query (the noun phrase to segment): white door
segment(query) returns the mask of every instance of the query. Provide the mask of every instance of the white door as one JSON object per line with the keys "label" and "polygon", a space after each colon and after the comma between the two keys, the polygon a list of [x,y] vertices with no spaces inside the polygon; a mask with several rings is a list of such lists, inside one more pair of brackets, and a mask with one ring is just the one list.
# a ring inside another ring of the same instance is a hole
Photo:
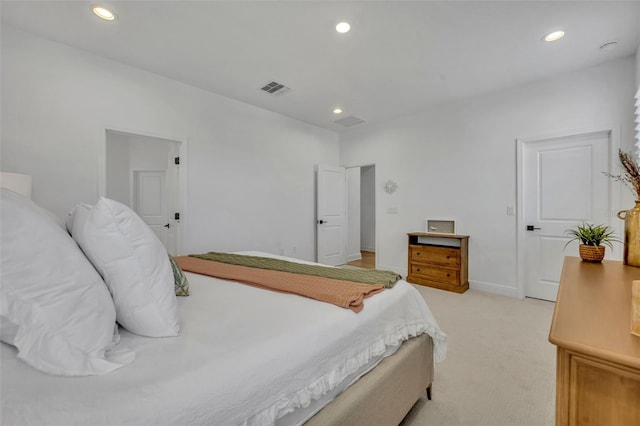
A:
{"label": "white door", "polygon": [[165,246],[167,246],[167,237],[169,226],[167,211],[166,188],[166,171],[134,171],[134,176],[133,209],[151,229]]}
{"label": "white door", "polygon": [[609,178],[602,173],[609,172],[610,156],[610,131],[521,143],[521,165],[523,222],[518,232],[524,236],[524,264],[525,296],[555,301],[564,257],[578,255],[578,243],[572,243],[564,249],[567,242],[566,230],[583,222],[611,225],[609,186]]}
{"label": "white door", "polygon": [[317,222],[317,262],[328,265],[341,265],[346,263],[346,177],[344,168],[319,165],[317,171],[317,185],[316,202],[317,210],[316,214]]}

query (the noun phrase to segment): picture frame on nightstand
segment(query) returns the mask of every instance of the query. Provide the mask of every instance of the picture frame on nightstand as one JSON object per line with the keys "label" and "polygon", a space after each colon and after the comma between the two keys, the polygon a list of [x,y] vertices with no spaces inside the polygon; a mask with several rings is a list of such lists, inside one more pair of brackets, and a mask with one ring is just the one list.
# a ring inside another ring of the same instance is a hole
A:
{"label": "picture frame on nightstand", "polygon": [[430,233],[438,233],[451,234],[455,234],[455,221],[451,220],[436,220],[426,219],[426,227],[425,232]]}

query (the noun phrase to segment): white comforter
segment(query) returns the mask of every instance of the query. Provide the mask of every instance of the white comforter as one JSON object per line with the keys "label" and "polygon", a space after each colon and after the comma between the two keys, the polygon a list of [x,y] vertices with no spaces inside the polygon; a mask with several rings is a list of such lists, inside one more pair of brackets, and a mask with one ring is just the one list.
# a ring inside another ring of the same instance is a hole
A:
{"label": "white comforter", "polygon": [[[122,330],[120,345],[136,352],[136,359],[131,365],[104,376],[77,377],[60,377],[43,374],[16,359],[15,350],[6,344],[1,345],[1,424],[48,425],[176,425],[199,424],[226,425],[272,425],[285,415],[337,389],[343,380],[372,367],[372,362],[410,337],[427,332],[434,340],[436,361],[443,360],[446,350],[446,339],[417,290],[402,280],[395,287],[365,300],[365,309],[360,313],[297,296],[272,292],[222,280],[187,273],[191,286],[191,296],[179,300],[184,333],[178,338],[143,338]],[[309,417],[310,413],[294,421],[299,422]]]}

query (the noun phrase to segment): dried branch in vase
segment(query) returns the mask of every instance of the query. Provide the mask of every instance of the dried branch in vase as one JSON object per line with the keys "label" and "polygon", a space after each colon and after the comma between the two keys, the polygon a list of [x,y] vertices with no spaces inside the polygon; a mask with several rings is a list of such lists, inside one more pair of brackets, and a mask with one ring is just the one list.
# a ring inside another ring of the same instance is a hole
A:
{"label": "dried branch in vase", "polygon": [[622,174],[614,175],[606,172],[602,172],[617,181],[623,182],[634,194],[636,201],[640,201],[640,168],[636,160],[632,154],[619,150],[618,155],[623,172]]}

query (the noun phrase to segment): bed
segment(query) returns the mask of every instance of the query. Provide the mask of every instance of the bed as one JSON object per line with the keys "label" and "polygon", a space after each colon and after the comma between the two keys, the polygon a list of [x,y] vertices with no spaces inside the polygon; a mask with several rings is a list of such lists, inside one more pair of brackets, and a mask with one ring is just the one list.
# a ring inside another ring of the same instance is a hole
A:
{"label": "bed", "polygon": [[[133,362],[106,374],[77,377],[64,377],[43,373],[17,358],[16,348],[5,343],[0,344],[1,424],[6,425],[175,425],[179,424],[244,425],[351,425],[355,424],[382,425],[398,424],[422,393],[432,388],[434,360],[444,359],[447,340],[418,291],[405,281],[400,281],[392,288],[366,299],[364,309],[359,313],[295,295],[278,293],[225,280],[186,272],[192,295],[177,298],[182,333],[178,337],[155,338],[143,337],[120,328],[118,348],[136,354]],[[244,252],[245,255],[279,257],[259,252]]]}

